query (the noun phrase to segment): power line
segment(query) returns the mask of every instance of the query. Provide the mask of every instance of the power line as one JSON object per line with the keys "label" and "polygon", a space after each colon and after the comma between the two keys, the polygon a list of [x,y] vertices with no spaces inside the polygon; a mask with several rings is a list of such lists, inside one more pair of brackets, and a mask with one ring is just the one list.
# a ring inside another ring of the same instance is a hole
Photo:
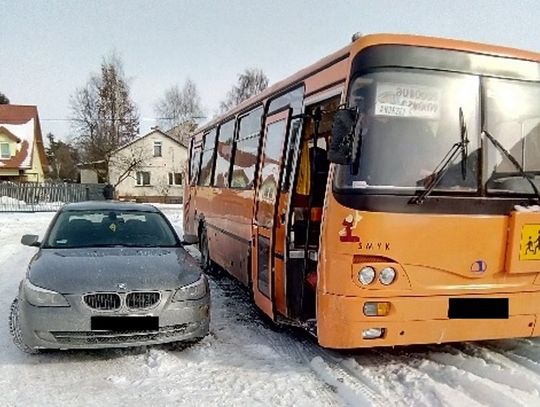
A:
{"label": "power line", "polygon": [[[75,122],[80,121],[78,122],[85,121],[85,120],[69,118],[44,118],[40,117],[40,121],[62,121]],[[170,120],[174,120],[177,118],[169,117],[158,117],[154,118],[150,117],[143,117],[138,120],[143,121],[147,121]],[[204,116],[195,116],[190,119],[194,119],[196,120],[201,119],[205,119],[208,117]],[[105,118],[100,120],[110,121],[113,120],[123,120],[123,118],[117,118],[113,119]]]}

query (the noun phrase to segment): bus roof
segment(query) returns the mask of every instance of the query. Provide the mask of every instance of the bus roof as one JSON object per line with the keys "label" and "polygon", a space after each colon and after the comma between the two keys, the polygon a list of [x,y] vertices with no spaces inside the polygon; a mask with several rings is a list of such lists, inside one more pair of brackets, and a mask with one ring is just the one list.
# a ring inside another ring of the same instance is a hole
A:
{"label": "bus roof", "polygon": [[206,123],[195,131],[192,136],[205,132],[226,119],[244,111],[250,107],[263,101],[292,87],[299,82],[324,69],[357,53],[364,48],[376,45],[413,45],[423,47],[459,50],[480,54],[493,55],[540,62],[540,53],[532,52],[519,49],[488,44],[452,39],[417,35],[380,33],[362,36],[341,49],[325,57],[313,64],[278,82],[269,87],[259,94],[248,99],[226,112]]}

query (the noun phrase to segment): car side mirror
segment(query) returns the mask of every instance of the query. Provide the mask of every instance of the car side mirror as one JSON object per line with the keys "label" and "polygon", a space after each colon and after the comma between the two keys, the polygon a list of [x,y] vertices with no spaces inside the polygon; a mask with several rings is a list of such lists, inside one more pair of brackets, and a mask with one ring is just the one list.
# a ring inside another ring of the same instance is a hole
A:
{"label": "car side mirror", "polygon": [[354,133],[357,116],[357,113],[355,109],[347,108],[342,108],[337,111],[334,117],[332,128],[332,137],[329,148],[328,155],[329,161],[338,164],[344,164],[342,165],[352,164],[353,160],[353,155]]}
{"label": "car side mirror", "polygon": [[192,245],[198,243],[199,241],[198,237],[195,235],[190,234],[186,234],[183,236],[183,240],[181,241],[182,245]]}
{"label": "car side mirror", "polygon": [[39,237],[38,235],[23,235],[21,239],[21,244],[22,244],[27,246],[38,247],[40,246]]}

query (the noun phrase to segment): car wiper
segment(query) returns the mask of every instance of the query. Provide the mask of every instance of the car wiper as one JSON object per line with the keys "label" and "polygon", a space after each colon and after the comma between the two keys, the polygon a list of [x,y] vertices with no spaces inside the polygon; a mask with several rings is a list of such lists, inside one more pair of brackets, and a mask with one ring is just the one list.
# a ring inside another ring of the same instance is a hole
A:
{"label": "car wiper", "polygon": [[126,247],[130,247],[130,245],[119,243],[112,243],[104,244],[106,243],[102,243],[100,244],[93,244],[89,245],[79,246],[81,248],[113,248]]}
{"label": "car wiper", "polygon": [[483,134],[493,143],[495,147],[501,151],[506,157],[514,166],[518,171],[521,176],[530,184],[538,200],[540,201],[540,193],[536,185],[532,179],[527,175],[522,167],[513,155],[493,136],[486,130],[483,130]]}
{"label": "car wiper", "polygon": [[132,244],[125,244],[122,246],[133,248],[155,248],[160,246],[153,244],[140,244],[134,243]]}
{"label": "car wiper", "polygon": [[447,172],[450,166],[458,154],[461,153],[461,171],[463,180],[465,180],[467,175],[467,168],[468,146],[469,142],[467,128],[465,122],[462,108],[459,106],[459,116],[460,138],[459,142],[455,143],[429,176],[428,179],[430,180],[423,193],[413,198],[409,203],[420,205],[422,204],[435,188]]}

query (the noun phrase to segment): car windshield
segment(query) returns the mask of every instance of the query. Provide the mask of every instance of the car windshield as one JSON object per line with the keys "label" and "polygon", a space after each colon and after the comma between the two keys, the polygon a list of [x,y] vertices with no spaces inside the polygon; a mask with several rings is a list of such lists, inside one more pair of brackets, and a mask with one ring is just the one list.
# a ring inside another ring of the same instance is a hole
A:
{"label": "car windshield", "polygon": [[[485,82],[486,114],[486,128],[493,137],[506,149],[522,168],[528,177],[540,188],[540,83],[487,78]],[[492,143],[486,140],[487,158],[486,162],[487,186],[488,192],[532,194],[533,190],[530,184],[523,176],[512,162]]]}
{"label": "car windshield", "polygon": [[360,76],[351,84],[350,105],[357,107],[360,117],[356,130],[362,134],[360,161],[355,165],[339,165],[334,185],[339,189],[370,190],[390,190],[395,193],[424,189],[435,175],[434,171],[452,148],[462,137],[461,121],[469,132],[468,154],[464,163],[460,154],[449,164],[435,189],[468,192],[477,190],[479,144],[477,135],[479,126],[479,78],[471,75],[411,70],[379,71]]}
{"label": "car windshield", "polygon": [[161,214],[153,212],[105,210],[89,210],[85,211],[65,211],[60,213],[52,227],[50,232],[44,243],[44,247],[55,248],[108,247],[164,247],[179,246],[178,241],[172,229]]}

